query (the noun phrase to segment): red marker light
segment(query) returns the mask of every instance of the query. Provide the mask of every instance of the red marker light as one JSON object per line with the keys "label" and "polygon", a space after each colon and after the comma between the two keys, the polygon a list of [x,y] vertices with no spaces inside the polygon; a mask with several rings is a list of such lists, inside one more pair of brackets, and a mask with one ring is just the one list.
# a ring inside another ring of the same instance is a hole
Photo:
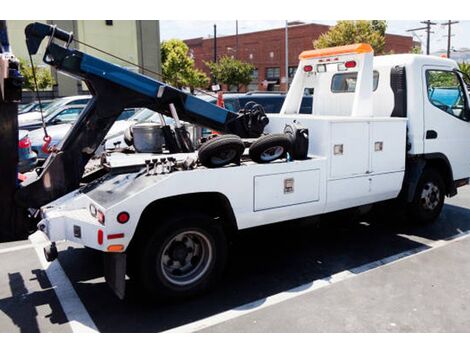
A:
{"label": "red marker light", "polygon": [[306,72],[310,72],[314,69],[313,68],[311,65],[307,65],[303,67],[305,73]]}
{"label": "red marker light", "polygon": [[97,210],[97,218],[98,222],[104,225],[105,221],[105,216],[103,212],[99,210]]}
{"label": "red marker light", "polygon": [[346,62],[345,63],[345,67],[348,68],[352,68],[356,67],[356,61],[348,61]]}
{"label": "red marker light", "polygon": [[117,221],[121,224],[123,224],[127,222],[128,222],[128,221],[130,217],[128,213],[126,212],[123,212],[119,213],[117,217]]}
{"label": "red marker light", "polygon": [[109,240],[116,239],[124,238],[124,233],[120,233],[116,234],[111,234],[107,235],[107,239]]}
{"label": "red marker light", "polygon": [[99,245],[102,245],[103,243],[103,230],[101,229],[99,229],[97,235],[97,241]]}

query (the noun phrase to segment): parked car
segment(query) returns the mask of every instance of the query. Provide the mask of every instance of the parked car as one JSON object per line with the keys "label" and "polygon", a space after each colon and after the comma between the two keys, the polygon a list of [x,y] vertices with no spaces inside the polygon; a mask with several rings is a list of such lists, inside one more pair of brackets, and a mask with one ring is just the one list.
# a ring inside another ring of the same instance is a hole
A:
{"label": "parked car", "polygon": [[[282,92],[264,92],[252,91],[254,92],[240,93],[228,93],[224,94],[224,105],[226,109],[236,112],[244,108],[247,103],[252,102],[262,105],[267,114],[274,113],[279,113],[285,100],[286,94]],[[299,113],[302,114],[312,114],[313,96],[305,94],[302,100],[301,107]],[[209,95],[201,95],[199,97],[216,105],[217,99]],[[202,127],[201,136],[205,137],[213,133],[210,130]]]}
{"label": "parked car", "polygon": [[20,130],[19,132],[18,155],[18,172],[23,173],[32,170],[36,166],[37,162],[37,155],[32,150],[31,145],[31,141],[28,135],[28,131]]}
{"label": "parked car", "polygon": [[[115,142],[122,142],[118,137],[123,135],[125,130],[131,125],[137,122],[133,117],[137,112],[143,109],[125,109],[117,119],[108,133],[106,138],[113,138],[114,140],[109,142],[106,147],[112,148]],[[71,122],[65,123],[48,127],[47,131],[52,140],[51,141],[50,146],[58,145],[66,135],[72,127],[75,120]],[[48,158],[48,154],[43,152],[42,147],[44,144],[43,137],[44,139],[44,132],[42,128],[38,128],[30,132],[30,136],[32,148],[40,160]]]}
{"label": "parked car", "polygon": [[[226,109],[237,112],[244,107],[247,103],[252,101],[261,105],[262,105],[266,113],[279,113],[286,97],[285,93],[279,92],[259,92],[238,93],[226,93],[224,96],[224,104]],[[312,114],[313,95],[305,95],[302,101],[301,106],[300,113],[305,114]],[[209,95],[208,98],[200,97],[215,104],[217,99]]]}
{"label": "parked car", "polygon": [[40,111],[40,105],[44,111],[53,101],[54,100],[41,100],[41,104],[37,101],[32,102],[18,105],[18,114],[22,114],[30,112]]}
{"label": "parked car", "polygon": [[[44,115],[46,126],[57,125],[74,122],[85,107],[85,105],[67,105],[65,106],[58,107],[46,115]],[[22,129],[31,131],[42,127],[42,122],[41,118],[37,119],[23,121],[19,120],[19,127]]]}
{"label": "parked car", "polygon": [[[51,102],[43,112],[43,114],[45,117],[51,114],[57,109],[61,107],[73,105],[86,105],[90,101],[91,97],[90,95],[84,95],[80,96],[73,96],[61,98],[56,99]],[[41,114],[38,110],[26,113],[20,114],[18,117],[20,124],[27,121],[40,120],[41,118]]]}

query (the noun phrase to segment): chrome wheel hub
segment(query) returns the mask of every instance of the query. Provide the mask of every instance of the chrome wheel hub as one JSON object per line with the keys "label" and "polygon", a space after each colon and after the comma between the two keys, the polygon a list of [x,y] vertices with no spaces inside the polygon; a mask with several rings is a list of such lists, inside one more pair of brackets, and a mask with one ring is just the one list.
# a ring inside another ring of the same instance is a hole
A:
{"label": "chrome wheel hub", "polygon": [[186,231],[176,235],[168,241],[163,250],[159,265],[165,278],[174,285],[183,286],[191,284],[201,278],[208,270],[212,257],[212,249],[210,241],[204,233],[197,231]]}
{"label": "chrome wheel hub", "polygon": [[433,183],[429,182],[424,185],[420,200],[421,200],[421,203],[426,210],[433,210],[439,205],[440,199],[440,191],[438,187]]}
{"label": "chrome wheel hub", "polygon": [[265,150],[260,156],[261,160],[266,161],[271,161],[276,159],[280,157],[284,152],[284,148],[280,146],[275,146]]}

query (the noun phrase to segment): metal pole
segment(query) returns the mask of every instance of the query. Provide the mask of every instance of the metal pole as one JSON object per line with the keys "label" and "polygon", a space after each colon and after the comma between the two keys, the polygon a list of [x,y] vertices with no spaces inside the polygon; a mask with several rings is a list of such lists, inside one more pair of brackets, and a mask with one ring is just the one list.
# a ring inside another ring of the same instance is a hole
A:
{"label": "metal pole", "polygon": [[239,59],[239,40],[238,33],[239,35],[238,30],[238,20],[236,20],[236,58]]}
{"label": "metal pole", "polygon": [[450,58],[451,52],[451,44],[452,30],[451,28],[453,24],[455,24],[459,23],[459,21],[455,21],[449,20],[446,22],[441,24],[444,26],[448,26],[447,43],[447,57]]}
{"label": "metal pole", "polygon": [[217,63],[217,28],[215,23],[214,25],[214,42],[213,40],[214,46],[214,60],[213,58],[214,63]]}
{"label": "metal pole", "polygon": [[447,50],[447,58],[450,58],[451,42],[451,20],[449,20],[448,23],[448,33]]}
{"label": "metal pole", "polygon": [[286,87],[286,92],[289,88],[289,76],[288,72],[289,62],[288,57],[289,59],[288,48],[288,22],[286,19],[285,24],[285,69]]}
{"label": "metal pole", "polygon": [[427,30],[426,28],[427,36],[427,43],[426,54],[429,55],[430,55],[430,40],[431,24],[430,20],[427,20],[426,25],[427,23]]}

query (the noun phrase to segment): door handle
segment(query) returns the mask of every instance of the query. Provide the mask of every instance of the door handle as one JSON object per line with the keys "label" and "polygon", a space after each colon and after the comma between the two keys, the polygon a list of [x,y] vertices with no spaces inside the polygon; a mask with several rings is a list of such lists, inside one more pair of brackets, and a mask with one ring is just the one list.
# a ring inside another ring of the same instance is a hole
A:
{"label": "door handle", "polygon": [[438,135],[438,133],[434,130],[427,130],[426,133],[426,139],[437,139]]}

